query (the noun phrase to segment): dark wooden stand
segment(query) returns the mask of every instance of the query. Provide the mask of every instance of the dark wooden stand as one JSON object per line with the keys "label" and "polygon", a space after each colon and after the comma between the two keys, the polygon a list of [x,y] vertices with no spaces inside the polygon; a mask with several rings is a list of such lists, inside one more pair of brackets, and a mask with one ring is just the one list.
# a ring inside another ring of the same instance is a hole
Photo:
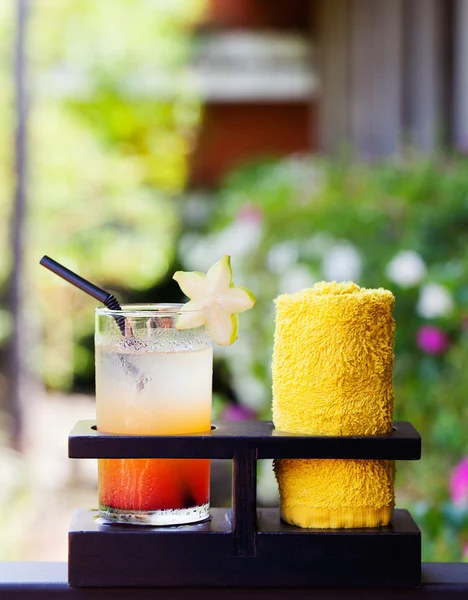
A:
{"label": "dark wooden stand", "polygon": [[421,546],[420,531],[407,511],[397,509],[389,526],[375,529],[333,530],[307,530],[282,523],[277,509],[256,509],[256,460],[266,458],[325,458],[418,460],[421,454],[421,437],[409,423],[395,422],[393,433],[387,435],[356,437],[307,436],[286,434],[275,431],[271,422],[216,422],[210,433],[174,436],[124,436],[98,433],[92,421],[81,421],[75,427],[69,436],[69,457],[74,458],[204,458],[233,459],[233,496],[232,509],[211,508],[211,520],[201,524],[166,527],[143,527],[123,525],[102,525],[97,522],[95,511],[78,511],[69,530],[69,584],[74,586],[255,587],[414,587],[420,583],[421,563]]}

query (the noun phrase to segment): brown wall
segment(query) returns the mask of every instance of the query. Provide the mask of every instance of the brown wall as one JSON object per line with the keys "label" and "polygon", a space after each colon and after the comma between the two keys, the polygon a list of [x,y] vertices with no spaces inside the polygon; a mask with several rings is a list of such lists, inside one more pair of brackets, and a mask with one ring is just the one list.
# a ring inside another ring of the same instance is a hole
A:
{"label": "brown wall", "polygon": [[205,25],[214,26],[218,29],[241,29],[245,28],[262,29],[268,28],[277,29],[304,30],[308,28],[310,5],[310,0],[210,0],[208,15]]}
{"label": "brown wall", "polygon": [[197,145],[191,161],[191,185],[196,186],[214,186],[230,170],[248,161],[264,157],[276,157],[306,151],[317,146],[316,131],[316,110],[304,103],[275,104],[271,103],[260,103],[256,104],[217,104],[206,107],[203,123]]}
{"label": "brown wall", "polygon": [[[216,185],[227,172],[246,162],[265,157],[277,157],[316,149],[318,145],[316,107],[315,102],[305,100],[301,102],[263,101],[210,103],[205,105],[203,122],[191,161],[189,184],[194,187]],[[309,32],[311,28],[311,0],[209,0],[209,12],[201,28],[220,31],[245,29],[251,31],[272,30],[293,31],[301,33]]]}

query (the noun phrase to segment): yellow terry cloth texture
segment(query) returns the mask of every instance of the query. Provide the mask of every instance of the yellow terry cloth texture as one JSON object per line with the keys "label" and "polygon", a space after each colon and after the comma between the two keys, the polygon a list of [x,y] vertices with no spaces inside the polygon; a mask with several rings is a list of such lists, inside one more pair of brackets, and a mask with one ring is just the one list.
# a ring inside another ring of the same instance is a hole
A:
{"label": "yellow terry cloth texture", "polygon": [[[276,429],[283,432],[317,435],[373,435],[391,432],[392,426],[394,393],[392,384],[394,324],[392,314],[394,298],[391,292],[383,289],[374,290],[362,288],[350,282],[340,284],[321,282],[313,287],[291,295],[282,295],[276,300],[277,313],[273,362],[273,418]],[[304,527],[324,528],[369,527],[388,524],[394,507],[394,461],[327,460],[283,460],[275,461],[275,469],[280,491],[281,516],[285,521]]]}
{"label": "yellow terry cloth texture", "polygon": [[279,483],[281,515],[286,522],[305,528],[363,528],[387,525],[392,517],[394,502],[394,476],[395,472],[394,461],[381,460],[301,459],[283,459],[275,461],[275,473]]}

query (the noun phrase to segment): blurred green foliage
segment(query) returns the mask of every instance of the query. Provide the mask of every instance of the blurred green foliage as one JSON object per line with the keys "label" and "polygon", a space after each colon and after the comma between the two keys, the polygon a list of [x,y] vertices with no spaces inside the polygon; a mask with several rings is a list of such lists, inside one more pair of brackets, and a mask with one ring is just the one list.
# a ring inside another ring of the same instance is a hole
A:
{"label": "blurred green foliage", "polygon": [[[241,316],[240,339],[222,355],[238,402],[252,408],[263,418],[270,417],[271,387],[270,367],[274,327],[274,299],[279,293],[294,292],[321,280],[353,280],[365,287],[387,287],[397,297],[394,315],[397,323],[394,378],[396,395],[395,418],[412,422],[423,435],[423,461],[398,464],[398,505],[416,507],[424,529],[424,558],[431,560],[459,560],[468,529],[467,510],[450,505],[448,475],[453,467],[468,450],[467,424],[468,420],[468,301],[468,159],[460,157],[425,159],[410,154],[398,161],[369,165],[305,157],[257,163],[234,172],[212,198],[187,197],[187,226],[192,229],[181,238],[180,255],[187,268],[203,268],[216,256],[231,253],[235,282],[249,286],[258,297],[257,307]],[[212,206],[206,229],[190,219],[198,202],[202,211]]]}
{"label": "blurred green foliage", "polygon": [[[164,278],[173,260],[179,222],[174,197],[185,187],[188,156],[199,119],[200,103],[189,91],[188,59],[191,51],[193,26],[204,10],[204,0],[67,0],[31,0],[28,28],[28,86],[30,91],[28,213],[25,281],[30,293],[26,308],[36,329],[40,328],[44,346],[31,351],[30,361],[49,387],[69,389],[74,374],[92,372],[93,354],[80,342],[94,330],[93,301],[37,266],[40,258],[45,253],[110,290],[147,290]],[[12,96],[12,60],[15,2],[4,2],[0,8],[1,53],[6,59],[0,73],[2,89],[0,125],[0,218],[9,214],[11,200]],[[5,282],[12,268],[6,235],[0,237],[0,284]],[[10,334],[8,314],[0,307],[0,340]]]}

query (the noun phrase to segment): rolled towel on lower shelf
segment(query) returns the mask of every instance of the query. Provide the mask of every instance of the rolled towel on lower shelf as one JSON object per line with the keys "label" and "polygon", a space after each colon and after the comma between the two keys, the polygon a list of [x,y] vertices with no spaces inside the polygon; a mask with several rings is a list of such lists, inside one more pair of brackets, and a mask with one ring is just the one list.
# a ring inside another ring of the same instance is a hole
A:
{"label": "rolled towel on lower shelf", "polygon": [[[392,313],[394,302],[393,294],[385,289],[369,290],[348,282],[340,284],[322,282],[307,290],[278,297],[273,368],[273,417],[275,426],[279,431],[317,435],[374,435],[388,433],[392,430],[394,392],[392,383],[394,328]],[[274,462],[279,487],[281,515],[286,522],[306,528],[356,528],[388,525],[394,506],[394,461],[340,460],[281,459]]]}
{"label": "rolled towel on lower shelf", "polygon": [[283,520],[291,524],[306,528],[328,529],[347,528],[359,528],[385,526],[390,522],[394,507],[394,461],[384,460],[298,459],[282,459],[275,461],[275,472],[280,485],[280,495],[281,513]]}

